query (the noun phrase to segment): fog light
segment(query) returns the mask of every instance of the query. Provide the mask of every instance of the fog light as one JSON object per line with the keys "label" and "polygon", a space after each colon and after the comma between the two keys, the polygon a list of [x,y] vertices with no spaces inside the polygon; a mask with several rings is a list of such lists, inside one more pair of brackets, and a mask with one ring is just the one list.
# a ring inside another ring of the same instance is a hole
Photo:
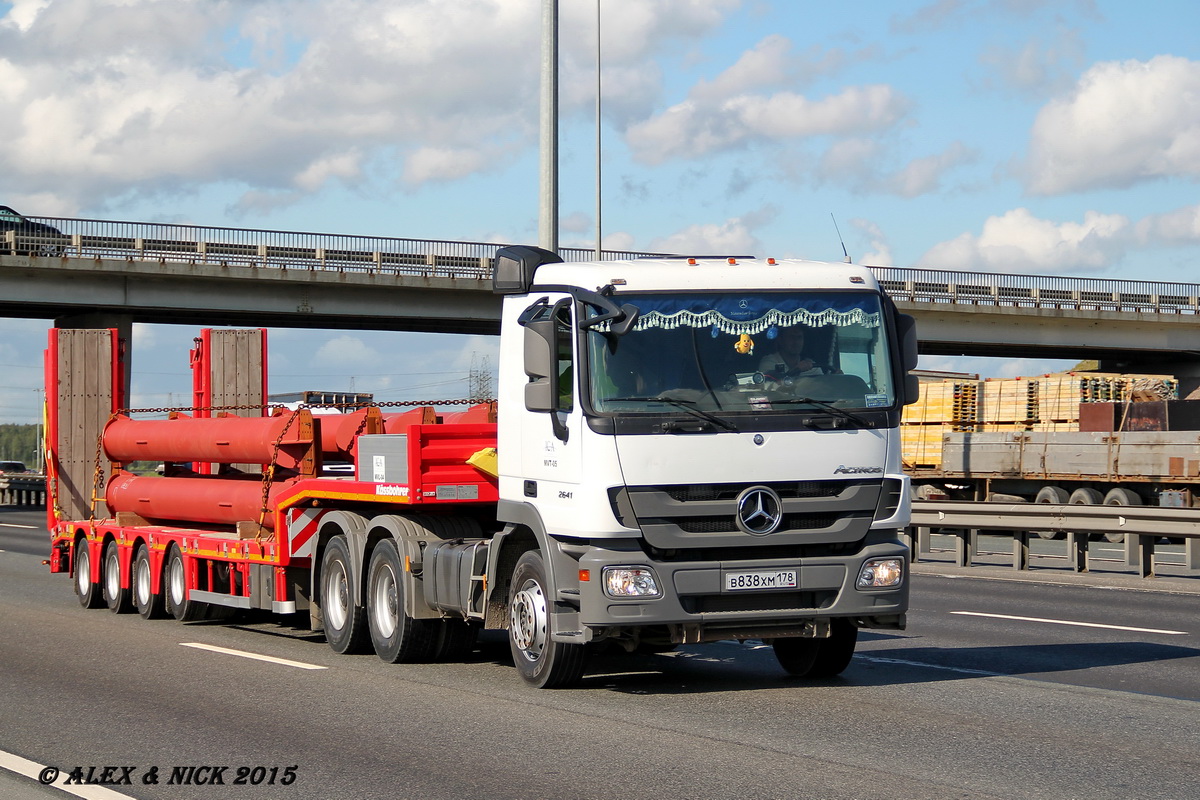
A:
{"label": "fog light", "polygon": [[656,597],[660,594],[654,574],[649,568],[641,567],[605,567],[603,571],[603,584],[605,593],[612,598],[636,597]]}
{"label": "fog light", "polygon": [[903,578],[903,559],[899,558],[871,559],[864,563],[857,581],[857,587],[861,589],[870,588],[882,588],[899,586]]}

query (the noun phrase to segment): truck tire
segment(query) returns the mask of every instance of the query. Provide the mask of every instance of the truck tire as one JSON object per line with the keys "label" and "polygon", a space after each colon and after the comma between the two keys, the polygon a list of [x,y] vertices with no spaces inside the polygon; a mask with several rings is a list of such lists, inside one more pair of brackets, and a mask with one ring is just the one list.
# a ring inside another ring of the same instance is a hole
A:
{"label": "truck tire", "polygon": [[164,598],[161,592],[156,594],[152,590],[152,570],[149,549],[143,542],[138,548],[135,554],[132,576],[132,595],[133,603],[140,616],[145,619],[158,619],[165,616]]}
{"label": "truck tire", "polygon": [[86,538],[80,537],[75,543],[73,564],[74,572],[74,589],[82,607],[86,609],[97,609],[105,606],[100,585],[91,581],[90,545]]}
{"label": "truck tire", "polygon": [[[1069,493],[1064,489],[1055,485],[1048,485],[1040,488],[1034,500],[1035,504],[1043,504],[1066,505],[1069,501]],[[1047,530],[1035,531],[1040,538],[1050,540],[1064,538],[1065,534]]]}
{"label": "truck tire", "polygon": [[[1102,505],[1104,501],[1103,495],[1098,490],[1088,487],[1082,487],[1073,491],[1068,500],[1068,505]],[[1098,534],[1089,532],[1086,538],[1091,539],[1099,538]]]}
{"label": "truck tire", "polygon": [[320,605],[323,617],[325,636],[330,647],[339,654],[359,653],[365,651],[366,635],[365,610],[354,603],[354,571],[349,546],[344,535],[338,535],[329,540],[322,557],[320,581]]}
{"label": "truck tire", "polygon": [[473,650],[477,640],[478,626],[465,620],[455,619],[435,620],[436,637],[432,651],[432,660],[453,662],[465,660]]}
{"label": "truck tire", "polygon": [[772,644],[777,659],[782,667],[792,676],[814,679],[829,679],[842,673],[849,665],[856,647],[858,628],[848,620],[835,617],[831,622],[830,636],[824,639],[802,638],[791,638],[775,639]]}
{"label": "truck tire", "polygon": [[366,610],[371,642],[378,657],[388,663],[409,663],[429,660],[435,641],[434,621],[414,619],[405,614],[403,584],[405,574],[396,544],[393,540],[379,542],[372,554],[368,570]]}
{"label": "truck tire", "polygon": [[546,689],[565,688],[576,684],[582,676],[585,664],[585,653],[583,644],[557,642],[552,639],[550,629],[550,613],[553,601],[548,592],[549,585],[543,559],[539,551],[531,550],[521,555],[514,568],[508,603],[509,613],[509,641],[515,666],[522,680],[533,687]]}
{"label": "truck tire", "polygon": [[120,553],[116,540],[110,540],[104,549],[101,573],[101,583],[104,602],[112,613],[122,614],[132,612],[131,594],[130,589],[121,587]]}
{"label": "truck tire", "polygon": [[[1128,489],[1118,487],[1109,490],[1104,498],[1103,505],[1128,506],[1143,505],[1139,495]],[[1104,537],[1106,541],[1113,543],[1123,543],[1126,535],[1119,533],[1105,533]]]}
{"label": "truck tire", "polygon": [[188,596],[185,565],[182,553],[177,544],[172,543],[169,548],[165,564],[163,577],[165,585],[163,590],[165,606],[168,613],[180,622],[191,622],[205,619],[207,615],[206,604],[192,600]]}

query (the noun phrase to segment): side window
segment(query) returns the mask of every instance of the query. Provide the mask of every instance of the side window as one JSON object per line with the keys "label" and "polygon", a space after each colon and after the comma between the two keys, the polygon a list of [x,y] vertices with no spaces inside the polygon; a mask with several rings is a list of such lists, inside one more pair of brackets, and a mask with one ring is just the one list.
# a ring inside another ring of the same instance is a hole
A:
{"label": "side window", "polygon": [[569,307],[565,305],[556,305],[555,321],[557,330],[555,338],[557,342],[557,371],[559,391],[559,410],[563,412],[569,412],[573,410],[574,404],[574,375],[572,347],[573,337],[573,329],[570,316],[571,312]]}

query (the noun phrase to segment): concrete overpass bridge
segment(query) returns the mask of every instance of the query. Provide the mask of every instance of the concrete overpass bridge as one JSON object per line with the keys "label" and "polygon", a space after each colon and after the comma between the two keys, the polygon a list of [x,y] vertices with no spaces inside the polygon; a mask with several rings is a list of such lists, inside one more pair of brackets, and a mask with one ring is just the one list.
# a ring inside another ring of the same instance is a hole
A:
{"label": "concrete overpass bridge", "polygon": [[[491,260],[500,244],[457,242],[72,219],[36,218],[59,233],[0,233],[0,316],[54,318],[61,327],[127,326],[134,322],[496,333],[500,303],[490,292]],[[1200,284],[1194,284],[876,267],[874,272],[902,309],[918,318],[923,354],[1100,359],[1104,368],[1200,374]],[[591,249],[562,248],[567,261],[592,259]],[[618,259],[653,254],[605,251],[605,258]]]}

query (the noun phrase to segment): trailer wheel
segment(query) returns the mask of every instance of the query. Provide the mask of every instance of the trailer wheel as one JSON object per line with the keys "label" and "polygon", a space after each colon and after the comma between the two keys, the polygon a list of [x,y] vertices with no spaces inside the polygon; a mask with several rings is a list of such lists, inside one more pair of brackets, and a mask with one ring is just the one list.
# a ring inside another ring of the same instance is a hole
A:
{"label": "trailer wheel", "polygon": [[[1098,490],[1088,487],[1081,487],[1073,491],[1070,496],[1068,502],[1069,505],[1102,505],[1104,501],[1104,497]],[[1099,538],[1098,534],[1089,532],[1086,538],[1091,539]]]}
{"label": "trailer wheel", "polygon": [[[1066,505],[1069,501],[1069,494],[1061,487],[1053,485],[1048,485],[1040,488],[1035,498],[1035,504],[1043,504]],[[1064,533],[1045,530],[1035,531],[1039,537],[1047,540],[1064,538]]]}
{"label": "trailer wheel", "polygon": [[121,587],[120,553],[116,540],[110,540],[104,550],[101,574],[102,588],[105,603],[112,613],[124,614],[132,611],[131,594],[130,589]]}
{"label": "trailer wheel", "polygon": [[136,552],[134,560],[132,586],[133,603],[139,614],[145,619],[158,619],[165,616],[165,608],[163,595],[161,591],[157,594],[152,592],[152,571],[149,550],[146,544],[140,544]]}
{"label": "trailer wheel", "polygon": [[354,603],[353,579],[354,573],[349,547],[344,536],[338,534],[328,542],[322,559],[320,603],[324,619],[324,630],[327,641],[332,649],[339,654],[359,653],[364,651],[365,639],[364,609]]}
{"label": "trailer wheel", "polygon": [[830,637],[824,639],[802,638],[789,638],[775,639],[772,644],[777,659],[786,672],[794,676],[815,679],[827,679],[838,675],[848,667],[856,647],[858,628],[848,620],[837,617],[831,621]]}
{"label": "trailer wheel", "polygon": [[192,600],[188,596],[185,566],[183,556],[177,544],[172,543],[168,551],[164,573],[164,583],[165,606],[168,613],[180,622],[190,622],[205,619],[207,614],[206,604]]}
{"label": "trailer wheel", "polygon": [[[1141,497],[1131,490],[1118,487],[1109,490],[1103,501],[1103,505],[1128,506],[1142,505]],[[1113,543],[1123,543],[1126,535],[1119,533],[1105,533],[1104,537],[1106,541]]]}
{"label": "trailer wheel", "polygon": [[583,644],[556,642],[550,636],[550,610],[552,601],[547,594],[548,583],[543,559],[539,551],[531,550],[521,556],[514,569],[509,598],[509,641],[515,665],[522,679],[536,688],[564,688],[577,683],[582,676],[585,664],[585,653]]}
{"label": "trailer wheel", "polygon": [[81,536],[76,542],[74,550],[74,589],[82,607],[86,609],[94,609],[101,608],[104,604],[101,587],[91,581],[90,546],[88,540]]}
{"label": "trailer wheel", "polygon": [[368,572],[367,595],[367,618],[372,646],[379,658],[387,663],[411,663],[429,660],[435,644],[436,629],[432,620],[417,620],[405,614],[403,588],[406,577],[396,544],[393,540],[379,542],[372,553]]}

